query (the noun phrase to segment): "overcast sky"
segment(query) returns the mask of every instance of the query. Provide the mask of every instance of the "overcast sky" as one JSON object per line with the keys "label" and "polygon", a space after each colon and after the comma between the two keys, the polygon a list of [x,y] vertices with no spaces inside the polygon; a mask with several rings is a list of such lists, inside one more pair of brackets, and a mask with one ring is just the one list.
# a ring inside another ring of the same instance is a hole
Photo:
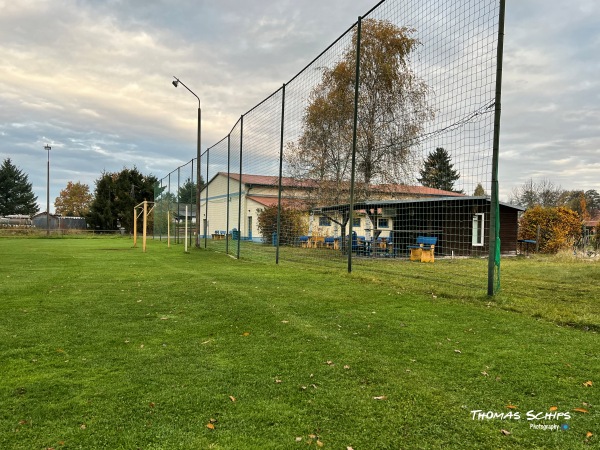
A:
{"label": "overcast sky", "polygon": [[[170,84],[175,74],[202,98],[203,150],[226,136],[239,117],[290,79],[378,1],[374,0],[254,0],[250,1],[232,0],[0,0],[0,161],[9,158],[28,175],[41,207],[45,211],[47,144],[51,145],[50,204],[69,181],[88,183],[92,191],[101,173],[136,166],[141,172],[161,177],[196,156],[196,100],[182,88],[176,89]],[[531,0],[507,2],[500,158],[501,200],[507,200],[512,189],[531,178],[536,182],[546,178],[566,189],[600,189],[600,3],[596,0]]]}

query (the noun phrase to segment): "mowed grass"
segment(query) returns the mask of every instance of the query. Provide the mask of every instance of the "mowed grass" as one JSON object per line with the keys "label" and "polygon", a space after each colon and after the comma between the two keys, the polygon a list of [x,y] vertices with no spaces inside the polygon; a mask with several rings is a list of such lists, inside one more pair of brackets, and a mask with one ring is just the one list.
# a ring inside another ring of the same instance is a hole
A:
{"label": "mowed grass", "polygon": [[[423,264],[381,260],[358,262],[353,274],[346,273],[342,265],[283,261],[277,266],[248,251],[249,259],[235,260],[222,253],[194,249],[187,255],[180,244],[169,249],[163,242],[149,242],[147,254],[133,248],[130,239],[0,239],[0,448],[283,449],[305,448],[360,449],[449,448],[587,448],[598,445],[600,434],[600,357],[597,264],[555,262],[549,259],[523,258],[502,261],[503,291],[494,300],[485,296],[485,260],[457,260]],[[532,425],[569,425],[565,431],[536,430]],[[478,421],[476,410],[498,416]],[[528,420],[528,410],[540,420]]]}

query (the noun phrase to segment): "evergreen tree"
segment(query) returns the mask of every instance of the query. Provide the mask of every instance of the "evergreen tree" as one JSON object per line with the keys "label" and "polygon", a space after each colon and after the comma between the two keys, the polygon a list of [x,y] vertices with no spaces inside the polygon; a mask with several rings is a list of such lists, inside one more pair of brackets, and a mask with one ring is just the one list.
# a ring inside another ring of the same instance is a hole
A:
{"label": "evergreen tree", "polygon": [[133,230],[133,208],[145,200],[154,201],[154,186],[157,177],[143,175],[135,167],[132,169],[125,169],[117,173],[104,173],[96,182],[95,196],[90,208],[87,218],[90,225],[95,228],[105,230],[115,230],[120,226],[129,231]]}
{"label": "evergreen tree", "polygon": [[[189,178],[187,178],[183,185],[179,186],[178,193],[180,203],[189,204],[196,204],[196,183]],[[200,189],[203,189],[204,185],[204,181],[202,177],[200,179]]]}
{"label": "evergreen tree", "polygon": [[[450,157],[448,153],[444,148],[438,147],[434,152],[430,153],[424,162],[423,168],[420,171],[420,178],[417,180],[424,186],[449,191],[454,191],[454,186],[454,182],[460,178],[459,173],[453,169],[453,165]],[[461,191],[455,191],[456,192],[463,192]]]}
{"label": "evergreen tree", "polygon": [[477,183],[479,184],[477,185],[473,195],[476,196],[486,196],[487,194],[481,183]]}
{"label": "evergreen tree", "polygon": [[28,180],[28,176],[10,162],[12,161],[7,157],[0,168],[0,216],[13,215],[13,214],[32,215],[38,212],[37,198],[32,191],[32,185]]}

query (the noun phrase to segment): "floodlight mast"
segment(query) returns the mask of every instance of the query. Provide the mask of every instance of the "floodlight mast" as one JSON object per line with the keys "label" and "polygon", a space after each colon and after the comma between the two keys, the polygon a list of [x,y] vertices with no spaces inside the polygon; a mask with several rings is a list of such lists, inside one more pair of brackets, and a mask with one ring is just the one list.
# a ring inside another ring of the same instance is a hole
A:
{"label": "floodlight mast", "polygon": [[196,240],[195,244],[198,248],[200,245],[199,241],[200,235],[200,213],[201,209],[200,205],[201,195],[200,196],[201,188],[200,184],[201,170],[200,162],[201,154],[201,105],[200,98],[178,78],[174,76],[175,80],[171,82],[176,89],[179,84],[183,85],[188,91],[198,99],[198,107],[197,130],[197,145],[196,190]]}

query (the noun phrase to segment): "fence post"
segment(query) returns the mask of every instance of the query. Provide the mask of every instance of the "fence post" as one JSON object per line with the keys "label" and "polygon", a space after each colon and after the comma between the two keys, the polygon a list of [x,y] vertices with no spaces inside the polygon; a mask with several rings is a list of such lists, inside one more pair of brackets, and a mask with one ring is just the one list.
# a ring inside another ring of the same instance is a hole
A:
{"label": "fence post", "polygon": [[206,152],[206,175],[205,198],[205,221],[203,222],[204,228],[204,248],[207,249],[208,229],[208,203],[209,199],[208,195],[209,195],[208,185],[209,179],[208,180],[209,174],[209,157],[210,147]]}
{"label": "fence post", "polygon": [[230,176],[231,154],[231,150],[230,146],[231,142],[231,134],[227,134],[227,186],[226,209],[226,223],[225,238],[226,242],[225,244],[226,250],[225,252],[228,256],[229,252],[229,246],[230,224]]}
{"label": "fence post", "polygon": [[281,210],[282,184],[283,162],[284,133],[285,111],[285,92],[286,86],[284,82],[282,89],[282,97],[281,116],[280,139],[279,169],[278,192],[278,212],[277,217],[276,240],[276,264],[279,264],[280,239],[281,233]]}
{"label": "fence post", "polygon": [[352,241],[354,210],[354,188],[355,180],[356,158],[357,136],[359,96],[360,74],[360,61],[361,39],[361,29],[362,17],[359,15],[358,20],[357,36],[356,45],[356,65],[355,86],[353,130],[352,156],[351,171],[349,215],[348,253],[348,273],[352,272]]}
{"label": "fence post", "polygon": [[176,231],[176,243],[180,243],[179,235],[180,235],[179,231],[180,225],[179,227],[180,199],[180,194],[179,196],[180,190],[180,170],[181,166],[180,165],[177,169],[177,215],[178,219]]}
{"label": "fence post", "polygon": [[242,115],[240,119],[240,140],[239,161],[240,159],[239,168],[239,187],[238,210],[238,231],[237,238],[238,236],[237,245],[237,252],[236,256],[238,260],[240,258],[241,240],[241,227],[242,193],[242,177],[243,163],[242,159],[243,155],[243,122],[244,116]]}
{"label": "fence post", "polygon": [[499,150],[500,128],[501,103],[502,70],[503,54],[504,32],[505,6],[505,0],[500,0],[497,58],[496,82],[495,103],[494,128],[492,167],[492,177],[490,207],[490,220],[488,270],[488,295],[493,296],[496,290],[494,287],[494,276],[496,270],[497,272],[497,289],[500,285],[500,249],[499,226],[499,204],[498,181],[498,166]]}

